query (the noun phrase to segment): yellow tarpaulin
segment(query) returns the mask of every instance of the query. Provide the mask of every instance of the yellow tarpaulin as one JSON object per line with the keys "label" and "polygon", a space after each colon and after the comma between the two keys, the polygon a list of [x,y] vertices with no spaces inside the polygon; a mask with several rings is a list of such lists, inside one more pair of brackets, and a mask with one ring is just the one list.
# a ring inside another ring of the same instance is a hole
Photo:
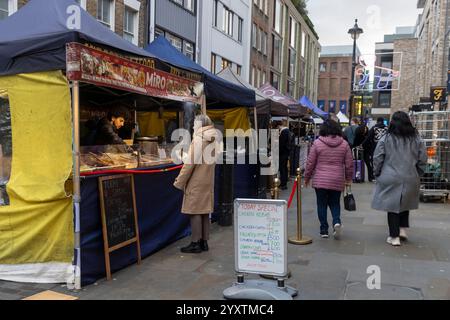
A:
{"label": "yellow tarpaulin", "polygon": [[70,92],[67,81],[60,71],[0,77],[0,89],[6,89],[9,97],[12,129],[12,161],[11,176],[6,188],[10,201],[10,206],[0,207],[0,265],[34,264],[51,262],[68,263],[72,261],[74,245],[73,228],[72,199],[65,194],[64,184],[70,175],[72,167],[72,125]]}
{"label": "yellow tarpaulin", "polygon": [[149,137],[152,136],[165,136],[166,134],[165,125],[167,121],[172,120],[176,120],[177,116],[176,112],[163,112],[161,118],[159,112],[138,112],[138,122],[140,130],[141,135]]}
{"label": "yellow tarpaulin", "polygon": [[236,130],[241,129],[245,132],[251,128],[248,116],[248,112],[247,108],[232,108],[234,109],[218,110],[207,110],[207,115],[214,121],[224,121],[224,130],[231,129]]}

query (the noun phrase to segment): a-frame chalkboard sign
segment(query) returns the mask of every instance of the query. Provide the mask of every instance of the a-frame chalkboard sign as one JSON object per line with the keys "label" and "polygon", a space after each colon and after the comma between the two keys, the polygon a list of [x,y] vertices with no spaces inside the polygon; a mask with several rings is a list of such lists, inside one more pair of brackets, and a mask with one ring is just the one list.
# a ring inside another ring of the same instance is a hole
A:
{"label": "a-frame chalkboard sign", "polygon": [[111,272],[110,253],[132,244],[136,242],[138,264],[141,263],[140,241],[135,196],[134,179],[133,175],[114,175],[116,176],[100,177],[99,181],[100,200],[103,231],[106,271],[108,280],[112,280]]}

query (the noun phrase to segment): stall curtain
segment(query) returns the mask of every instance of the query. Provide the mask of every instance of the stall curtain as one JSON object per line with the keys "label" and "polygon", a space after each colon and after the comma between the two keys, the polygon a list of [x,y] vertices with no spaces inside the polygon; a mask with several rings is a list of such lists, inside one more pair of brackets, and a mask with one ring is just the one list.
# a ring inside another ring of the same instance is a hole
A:
{"label": "stall curtain", "polygon": [[234,109],[214,110],[207,110],[207,115],[214,121],[224,121],[224,129],[232,129],[236,130],[241,129],[245,131],[249,130],[251,127],[248,114],[248,108],[232,108]]}
{"label": "stall curtain", "polygon": [[7,89],[10,102],[12,137],[12,153],[11,176],[6,188],[10,201],[10,205],[0,207],[0,279],[24,282],[45,282],[54,283],[66,281],[71,267],[74,250],[72,198],[66,194],[65,184],[71,174],[72,166],[72,131],[71,98],[67,80],[60,71],[46,72],[0,77],[0,89]]}
{"label": "stall curtain", "polygon": [[138,112],[138,122],[141,136],[147,136],[145,137],[156,136],[166,136],[166,122],[171,121],[175,121],[177,118],[177,112],[165,112],[167,111],[161,113],[157,112]]}

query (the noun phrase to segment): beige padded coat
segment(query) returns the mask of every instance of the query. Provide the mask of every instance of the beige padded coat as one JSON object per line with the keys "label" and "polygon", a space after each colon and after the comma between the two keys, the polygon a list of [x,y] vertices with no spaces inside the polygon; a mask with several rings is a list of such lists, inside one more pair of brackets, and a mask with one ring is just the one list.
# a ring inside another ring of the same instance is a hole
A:
{"label": "beige padded coat", "polygon": [[182,209],[182,213],[192,215],[211,214],[214,210],[214,191],[215,169],[216,162],[218,137],[216,129],[212,126],[208,126],[199,129],[194,135],[193,141],[190,146],[187,158],[190,161],[186,161],[179,175],[176,179],[174,185],[178,189],[184,191],[184,195]]}

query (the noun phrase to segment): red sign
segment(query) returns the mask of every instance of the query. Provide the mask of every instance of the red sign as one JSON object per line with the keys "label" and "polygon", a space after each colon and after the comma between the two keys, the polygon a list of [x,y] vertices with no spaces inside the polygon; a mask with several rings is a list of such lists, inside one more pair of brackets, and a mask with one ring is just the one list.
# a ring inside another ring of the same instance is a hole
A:
{"label": "red sign", "polygon": [[154,66],[154,60],[148,59],[148,65],[141,64],[77,43],[70,43],[66,45],[67,78],[72,81],[79,81],[86,82],[101,86],[105,86],[150,96],[185,102],[192,102],[200,104],[204,88],[203,83],[158,70]]}

